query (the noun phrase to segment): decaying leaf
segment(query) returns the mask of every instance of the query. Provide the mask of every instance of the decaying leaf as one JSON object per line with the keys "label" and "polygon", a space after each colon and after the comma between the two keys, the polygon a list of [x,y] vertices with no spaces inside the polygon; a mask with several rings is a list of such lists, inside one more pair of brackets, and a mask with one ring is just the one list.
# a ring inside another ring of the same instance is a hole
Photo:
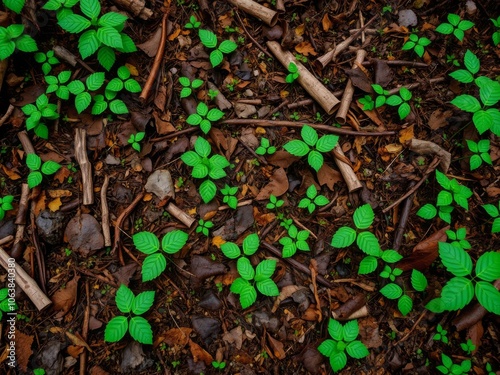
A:
{"label": "decaying leaf", "polygon": [[449,110],[443,111],[440,107],[433,112],[432,113],[429,120],[429,127],[433,130],[435,130],[448,125],[448,123],[447,119],[451,117],[453,113],[453,111]]}
{"label": "decaying leaf", "polygon": [[27,367],[29,362],[29,359],[33,352],[31,348],[34,338],[35,337],[31,335],[27,335],[20,331],[16,329],[15,334],[15,343],[16,341],[15,350],[18,367],[23,371],[27,371]]}
{"label": "decaying leaf", "polygon": [[181,327],[179,328],[173,328],[165,332],[161,337],[165,343],[169,346],[173,346],[177,345],[183,347],[190,341],[189,337],[193,329],[186,327]]}
{"label": "decaying leaf", "polygon": [[71,308],[75,305],[77,296],[79,275],[77,275],[66,284],[65,288],[57,290],[52,297],[53,307],[54,311],[58,311],[55,318],[61,318],[67,314]]}
{"label": "decaying leaf", "polygon": [[267,334],[268,338],[269,345],[273,353],[274,357],[275,357],[280,360],[286,358],[286,353],[284,350],[284,346],[282,342],[273,338],[269,333]]}
{"label": "decaying leaf", "polygon": [[284,194],[288,189],[289,185],[286,173],[283,168],[278,168],[272,175],[270,178],[270,182],[265,186],[262,189],[258,195],[257,194],[256,200],[261,200],[268,199],[271,194],[278,197]]}
{"label": "decaying leaf", "polygon": [[213,358],[208,352],[199,345],[191,340],[189,340],[189,345],[191,353],[195,362],[202,361],[208,366],[212,364]]}

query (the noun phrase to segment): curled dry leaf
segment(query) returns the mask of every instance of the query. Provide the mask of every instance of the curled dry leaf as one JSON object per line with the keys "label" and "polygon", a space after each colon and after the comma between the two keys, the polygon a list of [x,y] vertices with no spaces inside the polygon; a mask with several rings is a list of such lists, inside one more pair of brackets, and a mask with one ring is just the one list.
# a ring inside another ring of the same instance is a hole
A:
{"label": "curled dry leaf", "polygon": [[334,185],[339,182],[344,181],[340,172],[332,168],[325,163],[324,163],[320,169],[317,174],[318,181],[321,186],[326,184],[328,188],[332,191],[334,190]]}
{"label": "curled dry leaf", "polygon": [[79,275],[76,275],[73,279],[69,281],[64,289],[60,289],[54,293],[52,297],[53,307],[54,311],[58,311],[55,318],[61,318],[66,315],[69,310],[75,305],[77,296]]}
{"label": "curled dry leaf", "polygon": [[16,329],[15,334],[16,346],[15,344],[16,351],[16,355],[17,363],[19,367],[22,371],[26,372],[29,359],[33,352],[31,348],[34,338],[34,336],[24,334],[24,333]]}
{"label": "curled dry leaf", "polygon": [[261,200],[268,199],[271,194],[278,197],[284,194],[288,189],[289,185],[287,176],[285,170],[282,168],[278,168],[272,175],[270,178],[270,182],[265,186],[262,189],[258,195],[257,194],[256,200]]}
{"label": "curled dry leaf", "polygon": [[199,345],[191,340],[189,340],[189,345],[191,353],[195,362],[202,361],[208,366],[210,366],[213,360],[213,357],[204,349]]}
{"label": "curled dry leaf", "polygon": [[267,157],[267,161],[272,165],[277,166],[283,168],[287,168],[293,163],[296,161],[300,160],[300,158],[292,155],[286,151],[284,151],[280,150],[271,155]]}
{"label": "curled dry leaf", "polygon": [[275,357],[280,360],[286,358],[286,354],[284,350],[284,346],[282,342],[273,338],[268,332],[268,339],[269,345]]}

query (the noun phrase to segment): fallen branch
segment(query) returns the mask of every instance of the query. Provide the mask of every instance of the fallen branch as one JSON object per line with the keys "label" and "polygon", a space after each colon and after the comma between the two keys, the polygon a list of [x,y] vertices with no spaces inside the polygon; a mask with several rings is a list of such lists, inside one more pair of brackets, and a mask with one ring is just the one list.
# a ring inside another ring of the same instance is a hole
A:
{"label": "fallen branch", "polygon": [[346,158],[340,146],[337,144],[332,152],[334,156],[334,160],[346,183],[349,191],[351,193],[356,191],[362,189],[363,186],[357,177],[354,171],[350,165],[345,162],[342,158]]}
{"label": "fallen branch", "polygon": [[196,220],[189,215],[174,204],[173,203],[169,203],[167,207],[167,212],[168,212],[177,219],[181,222],[188,228],[190,228]]}
{"label": "fallen branch", "polygon": [[249,38],[252,42],[256,46],[267,56],[270,58],[273,58],[273,56],[251,35],[246,28],[243,21],[240,17],[237,11],[235,13],[244,31]]}
{"label": "fallen branch", "polygon": [[328,114],[332,114],[340,102],[337,97],[336,97],[305,67],[299,62],[295,58],[292,53],[283,50],[278,42],[268,40],[267,45],[270,50],[287,70],[292,61],[297,67],[299,75],[297,81],[320,105]]}
{"label": "fallen branch", "polygon": [[278,16],[277,12],[271,9],[265,7],[254,1],[250,0],[228,0],[228,2],[242,10],[247,13],[258,18],[264,22],[271,27],[275,25],[277,21]]}
{"label": "fallen branch", "polygon": [[93,69],[80,59],[79,59],[73,54],[65,48],[61,46],[57,45],[52,48],[54,52],[55,56],[67,62],[72,66],[75,67],[78,63],[91,73],[95,72]]}
{"label": "fallen branch", "polygon": [[17,260],[21,259],[24,249],[23,242],[24,234],[26,226],[26,219],[28,211],[29,205],[28,207],[29,202],[30,190],[28,184],[24,183],[23,182],[21,190],[21,196],[19,202],[18,210],[15,222],[16,226],[17,225],[15,238],[14,243],[10,252],[11,256]]}
{"label": "fallen branch", "polygon": [[32,144],[30,139],[26,131],[22,131],[18,133],[18,137],[20,141],[24,151],[28,154],[32,153],[36,153],[35,149]]}
{"label": "fallen branch", "polygon": [[104,246],[111,246],[112,244],[110,232],[109,217],[109,210],[107,202],[107,191],[109,183],[109,176],[105,174],[103,184],[101,188],[100,196],[101,200],[101,216],[102,224],[101,222],[103,232],[104,242]]}
{"label": "fallen branch", "polygon": [[[410,213],[413,203],[413,193],[406,198],[406,199],[402,208],[398,222],[398,226],[394,236],[393,244],[392,249],[398,251],[401,246],[402,240],[406,227]],[[414,185],[414,181],[411,181],[409,185],[410,190]]]}
{"label": "fallen branch", "polygon": [[83,200],[83,205],[89,205],[94,203],[93,185],[92,172],[92,167],[87,155],[86,134],[86,130],[78,127],[75,131],[75,157],[80,167],[81,171],[82,178]]}
{"label": "fallen branch", "polygon": [[5,114],[0,119],[0,128],[3,125],[10,116],[14,110],[15,107],[11,104],[10,104]]}
{"label": "fallen branch", "polygon": [[140,18],[143,20],[147,20],[153,15],[153,11],[145,6],[145,0],[112,0],[115,4],[131,13],[135,16]]}
{"label": "fallen branch", "polygon": [[[341,124],[341,125],[345,124],[347,115],[351,104],[354,93],[354,86],[351,79],[349,78],[344,91],[339,107],[338,111],[335,118],[337,122]],[[362,49],[358,49],[355,60],[352,66],[352,69],[359,69],[358,65],[362,63],[366,56],[366,51]]]}
{"label": "fallen branch", "polygon": [[372,59],[363,62],[362,65],[364,66],[368,66],[376,64],[377,61],[381,61],[385,63],[390,66],[405,66],[411,68],[428,68],[429,66],[428,64],[419,62],[412,61],[396,60],[384,60],[376,59],[372,58]]}
{"label": "fallen branch", "polygon": [[421,155],[434,155],[440,158],[440,164],[443,174],[447,172],[451,163],[451,153],[445,150],[436,144],[432,142],[423,140],[416,139],[412,139],[409,144],[409,149]]}

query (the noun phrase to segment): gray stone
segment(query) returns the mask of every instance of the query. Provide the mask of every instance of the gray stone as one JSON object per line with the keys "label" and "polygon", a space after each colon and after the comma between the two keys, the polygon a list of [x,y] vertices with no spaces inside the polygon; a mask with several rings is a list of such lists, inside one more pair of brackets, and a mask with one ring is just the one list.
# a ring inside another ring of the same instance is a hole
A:
{"label": "gray stone", "polygon": [[49,210],[42,210],[36,219],[36,222],[38,233],[46,243],[53,245],[56,245],[62,242],[64,230],[68,219],[63,213],[59,211],[53,212]]}
{"label": "gray stone", "polygon": [[402,26],[408,27],[413,26],[417,26],[418,22],[417,17],[414,11],[409,9],[407,9],[399,11],[399,25]]}
{"label": "gray stone", "polygon": [[175,198],[175,193],[174,186],[170,172],[167,170],[158,170],[150,175],[145,186],[146,191],[154,194],[161,200],[162,200],[168,197]]}

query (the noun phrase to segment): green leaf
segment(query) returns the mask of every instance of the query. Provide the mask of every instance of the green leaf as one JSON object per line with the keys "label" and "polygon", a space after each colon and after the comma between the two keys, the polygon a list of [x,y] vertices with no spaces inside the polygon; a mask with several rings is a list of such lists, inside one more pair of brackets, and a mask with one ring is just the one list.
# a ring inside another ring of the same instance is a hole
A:
{"label": "green leaf", "polygon": [[211,122],[220,120],[224,115],[224,112],[216,108],[213,108],[208,112],[206,116],[209,121],[211,121]]}
{"label": "green leaf", "polygon": [[87,77],[86,81],[86,85],[89,90],[91,91],[95,91],[99,89],[103,84],[105,79],[105,74],[102,72],[95,72],[97,73],[93,73]]}
{"label": "green leaf", "polygon": [[369,355],[369,352],[365,345],[360,341],[353,341],[347,345],[346,350],[347,352],[352,358],[359,359],[363,358]]}
{"label": "green leaf", "polygon": [[500,315],[500,292],[491,284],[487,282],[483,281],[478,281],[475,286],[475,293],[478,300],[483,307],[488,311],[495,314]]}
{"label": "green leaf", "polygon": [[218,48],[218,50],[225,54],[227,54],[231,53],[235,50],[237,49],[237,44],[229,40],[225,40],[221,42]]}
{"label": "green leaf", "polygon": [[487,85],[484,86],[479,89],[480,98],[482,102],[485,106],[493,106],[497,104],[500,99],[500,83],[496,82],[495,84]]}
{"label": "green leaf", "polygon": [[453,273],[456,276],[466,276],[471,274],[472,270],[472,261],[470,255],[460,248],[454,246],[448,243],[442,242],[438,242],[439,250],[439,254],[441,258],[443,264],[449,272]]}
{"label": "green leaf", "polygon": [[3,0],[3,4],[9,9],[13,11],[18,14],[20,14],[25,4],[25,0]]}
{"label": "green leaf", "polygon": [[93,19],[98,17],[100,13],[101,9],[99,1],[95,0],[80,0],[80,8],[81,10],[88,18]]}
{"label": "green leaf", "polygon": [[131,309],[134,315],[141,315],[143,314],[151,308],[154,302],[155,295],[155,291],[144,291],[136,296],[133,301],[133,303]]}
{"label": "green leaf", "polygon": [[45,175],[51,175],[58,171],[59,170],[61,166],[58,163],[51,160],[47,160],[49,161],[44,162],[41,167],[41,172]]}
{"label": "green leaf", "polygon": [[241,303],[243,309],[245,309],[251,306],[256,301],[257,297],[257,293],[254,287],[247,281],[247,285],[243,288],[239,294],[240,294],[240,305]]}
{"label": "green leaf", "polygon": [[37,155],[33,153],[28,153],[26,159],[26,164],[29,169],[33,171],[36,171],[40,169],[41,165],[41,158]]}
{"label": "green leaf", "polygon": [[344,332],[343,327],[341,323],[331,318],[330,317],[328,324],[328,330],[329,334],[334,340],[339,341],[343,340],[344,338]]}
{"label": "green leaf", "polygon": [[75,97],[75,106],[79,114],[82,112],[90,105],[91,101],[91,95],[87,92],[82,92]]}
{"label": "green leaf", "polygon": [[97,57],[99,62],[105,69],[109,71],[114,64],[116,59],[115,53],[113,49],[107,46],[103,46],[99,48]]}
{"label": "green leaf", "polygon": [[465,35],[463,31],[457,28],[458,29],[455,29],[453,33],[455,36],[459,41],[463,41],[463,39]]}
{"label": "green leaf", "polygon": [[410,50],[414,48],[416,44],[416,43],[411,41],[407,41],[402,47],[402,50]]}
{"label": "green leaf", "polygon": [[403,292],[400,286],[394,283],[390,283],[386,285],[381,289],[380,288],[380,293],[389,299],[398,299],[403,293]]}
{"label": "green leaf", "polygon": [[322,195],[318,195],[314,200],[314,204],[315,204],[321,207],[327,205],[330,201],[326,197]]}
{"label": "green leaf", "polygon": [[109,103],[110,110],[114,113],[117,114],[125,114],[129,113],[128,109],[126,105],[122,100],[116,99]]}
{"label": "green leaf", "polygon": [[443,191],[440,191],[437,197],[436,206],[446,206],[450,205],[453,201],[453,196],[450,192],[446,190],[441,190]]}
{"label": "green leaf", "polygon": [[187,151],[181,155],[181,160],[186,164],[189,166],[193,167],[201,163],[202,161],[201,157],[195,152],[193,151]]}
{"label": "green leaf", "polygon": [[278,296],[279,294],[279,290],[277,286],[273,280],[268,278],[269,279],[264,279],[260,281],[256,281],[256,286],[260,293],[261,293],[266,296]]}
{"label": "green leaf", "polygon": [[243,251],[245,255],[250,256],[254,254],[258,249],[260,245],[260,240],[258,234],[254,233],[253,233],[249,235],[243,240],[243,246],[242,244]]}
{"label": "green leaf", "polygon": [[229,164],[228,160],[223,156],[218,154],[214,154],[216,155],[211,156],[209,160],[210,168],[216,169],[214,168],[221,169],[225,168],[230,165]]}
{"label": "green leaf", "polygon": [[339,228],[335,234],[334,235],[331,242],[331,246],[337,248],[344,248],[352,245],[356,239],[356,231],[349,227],[346,226]]}
{"label": "green leaf", "polygon": [[428,302],[425,308],[435,313],[441,313],[446,310],[443,302],[441,299],[442,298],[436,298]]}
{"label": "green leaf", "polygon": [[495,251],[486,252],[480,256],[476,264],[475,270],[476,276],[482,280],[492,282],[500,278],[500,253]]}
{"label": "green leaf", "polygon": [[239,257],[241,254],[241,252],[239,248],[235,243],[229,242],[224,242],[226,243],[222,244],[220,248],[223,254],[227,257],[231,259],[235,259]]}
{"label": "green leaf", "polygon": [[397,106],[404,102],[403,101],[401,97],[397,95],[393,95],[389,97],[388,97],[386,101],[386,104],[392,106]]}
{"label": "green leaf", "polygon": [[445,174],[444,174],[438,170],[436,170],[436,179],[440,186],[447,190],[451,190],[451,181],[447,178]]}
{"label": "green leaf", "polygon": [[203,119],[199,114],[195,113],[194,113],[190,115],[189,115],[186,120],[187,123],[194,126],[199,125]]}
{"label": "green leaf", "polygon": [[447,17],[447,18],[451,25],[455,26],[456,27],[459,23],[461,19],[459,15],[451,13],[449,13]]}
{"label": "green leaf", "polygon": [[403,295],[399,298],[398,303],[398,308],[402,315],[405,316],[413,309],[413,302],[411,298],[407,295]]}
{"label": "green leaf", "polygon": [[127,17],[126,16],[119,13],[113,12],[109,12],[100,17],[98,22],[98,26],[103,26],[118,27],[124,24],[124,23],[127,19]]}
{"label": "green leaf", "polygon": [[121,284],[116,293],[115,301],[119,310],[123,313],[128,313],[132,310],[132,306],[134,301],[134,294],[125,284]]}
{"label": "green leaf", "polygon": [[403,103],[399,106],[398,111],[398,112],[400,119],[401,120],[402,120],[407,117],[410,113],[411,112],[411,108],[409,104],[407,103]]}
{"label": "green leaf", "polygon": [[191,84],[190,83],[192,89],[197,89],[203,85],[204,83],[204,81],[200,79],[194,79]]}
{"label": "green leaf", "polygon": [[27,181],[29,188],[33,188],[41,184],[43,178],[41,173],[38,171],[34,171],[30,173],[29,174],[27,180]]}
{"label": "green leaf", "polygon": [[273,259],[267,259],[262,261],[257,265],[255,275],[255,281],[262,281],[265,279],[270,279],[273,274],[275,270],[277,262]]}
{"label": "green leaf", "polygon": [[337,353],[337,342],[333,340],[329,339],[327,339],[321,343],[318,347],[317,350],[323,355],[328,357],[332,356],[336,351]]}
{"label": "green leaf", "polygon": [[464,64],[467,69],[473,74],[475,74],[479,72],[480,66],[480,61],[474,53],[469,50],[467,50],[464,56]]}
{"label": "green leaf", "polygon": [[248,258],[242,257],[237,260],[237,268],[238,272],[243,279],[249,281],[253,279],[255,275],[255,271],[252,266]]}
{"label": "green leaf", "polygon": [[199,192],[203,201],[206,203],[210,202],[215,196],[217,189],[216,185],[210,180],[206,180],[200,185]]}
{"label": "green leaf", "polygon": [[371,273],[375,271],[378,265],[378,261],[376,257],[372,256],[367,256],[361,260],[359,267],[358,274],[360,275],[367,274]]}
{"label": "green leaf", "polygon": [[187,242],[189,235],[185,232],[181,230],[174,230],[169,232],[163,237],[162,242],[162,250],[169,254],[173,254],[181,250]]}
{"label": "green leaf", "polygon": [[469,71],[462,69],[453,72],[448,75],[452,77],[452,78],[462,83],[470,83],[474,81],[474,77],[473,76]]}
{"label": "green leaf", "polygon": [[446,23],[442,23],[434,30],[437,32],[447,35],[451,34],[453,32],[454,28],[451,24]]}
{"label": "green leaf", "polygon": [[73,80],[75,81],[71,81],[67,86],[69,90],[73,95],[77,95],[81,93],[85,90],[85,86],[82,82],[78,80]]}
{"label": "green leaf", "polygon": [[355,340],[359,333],[359,328],[357,320],[351,320],[344,324],[343,329],[343,340],[347,342],[350,342]]}
{"label": "green leaf", "polygon": [[190,88],[184,87],[183,89],[182,87],[180,94],[180,98],[185,98],[191,95],[192,91],[192,89]]}
{"label": "green leaf", "polygon": [[200,128],[204,134],[208,134],[211,128],[211,124],[209,120],[203,118],[199,125],[200,127]]}
{"label": "green leaf", "polygon": [[357,237],[356,242],[358,246],[365,254],[375,256],[381,256],[381,251],[380,246],[378,240],[374,234],[367,231],[359,233]]}
{"label": "green leaf", "polygon": [[[425,47],[431,44],[431,42],[428,38],[424,37],[421,37],[418,42],[418,46]],[[419,55],[420,57],[422,56],[420,55]],[[423,49],[422,47],[422,49],[423,52]]]}
{"label": "green leaf", "polygon": [[460,109],[464,111],[472,113],[476,112],[481,109],[481,106],[478,100],[474,97],[470,95],[460,95],[454,98],[450,103],[454,105]]}
{"label": "green leaf", "polygon": [[212,67],[216,67],[221,64],[223,60],[223,56],[222,52],[218,50],[215,50],[211,52],[209,57]]}
{"label": "green leaf", "polygon": [[426,289],[428,284],[427,279],[423,273],[415,269],[413,269],[411,275],[411,283],[413,288],[417,291],[422,292]]}
{"label": "green leaf", "polygon": [[335,373],[336,372],[339,371],[345,367],[347,363],[347,357],[345,353],[346,352],[340,351],[342,352],[337,352],[333,354],[330,358],[330,364]]}
{"label": "green leaf", "polygon": [[383,251],[381,256],[382,260],[386,262],[387,263],[395,263],[402,259],[404,257],[396,251],[394,250],[386,250],[384,251]]}
{"label": "green leaf", "polygon": [[199,36],[200,40],[205,47],[210,48],[215,48],[217,45],[217,39],[216,35],[212,32],[208,30],[203,29],[199,29]]}
{"label": "green leaf", "polygon": [[114,27],[109,26],[100,27],[97,31],[97,38],[104,44],[112,48],[123,48],[122,38],[120,34]]}
{"label": "green leaf", "polygon": [[472,281],[463,277],[455,277],[450,279],[442,289],[441,298],[446,310],[455,311],[464,308],[472,299],[474,295],[474,287]]}
{"label": "green leaf", "polygon": [[198,163],[200,164],[195,165],[192,171],[192,176],[195,178],[203,178],[207,176],[209,172],[209,168],[204,164],[202,163]]}
{"label": "green leaf", "polygon": [[319,139],[316,144],[316,150],[317,150],[324,153],[329,152],[335,147],[338,142],[339,138],[339,136],[335,135],[325,135],[320,138]]}
{"label": "green leaf", "polygon": [[142,267],[142,281],[144,282],[152,280],[158,277],[166,268],[166,260],[163,254],[158,252],[153,254],[149,255],[144,259]]}
{"label": "green leaf", "polygon": [[303,140],[304,140],[306,144],[312,147],[315,145],[318,140],[318,135],[315,129],[305,124],[302,128],[301,132],[301,136]]}
{"label": "green leaf", "polygon": [[466,142],[468,147],[470,151],[477,153],[478,151],[478,144],[472,140],[466,139]]}
{"label": "green leaf", "polygon": [[480,156],[478,155],[472,155],[469,162],[470,164],[470,170],[472,171],[480,167],[482,163],[482,160]]}
{"label": "green leaf", "polygon": [[310,149],[308,145],[304,142],[300,140],[293,140],[288,142],[282,147],[291,154],[295,156],[302,157],[309,153]]}
{"label": "green leaf", "polygon": [[122,90],[124,86],[123,81],[117,77],[113,78],[113,80],[112,78],[106,86],[106,90],[115,91],[113,92],[118,92]]}
{"label": "green leaf", "polygon": [[308,155],[308,164],[317,172],[320,170],[323,165],[324,160],[323,155],[319,152],[315,150],[311,150]]}
{"label": "green leaf", "polygon": [[140,343],[144,344],[148,344],[153,345],[153,334],[151,326],[147,320],[142,317],[138,316],[134,316],[130,321],[129,326],[129,331],[132,338]]}
{"label": "green leaf", "polygon": [[489,152],[490,146],[490,141],[487,139],[482,139],[484,140],[480,140],[477,144],[478,150],[478,152],[483,153]]}
{"label": "green leaf", "polygon": [[104,338],[105,342],[117,342],[121,340],[125,335],[127,331],[128,327],[128,319],[123,316],[116,316],[108,322],[105,329]]}
{"label": "green leaf", "polygon": [[126,90],[132,93],[137,93],[142,91],[140,84],[134,79],[128,79],[124,82],[124,86]]}
{"label": "green leaf", "polygon": [[133,242],[135,247],[141,252],[148,255],[152,254],[159,250],[160,246],[160,243],[156,235],[150,232],[143,231],[141,232],[135,233],[132,237]]}
{"label": "green leaf", "polygon": [[405,87],[401,87],[399,93],[399,94],[403,100],[408,101],[412,98],[412,94],[410,90],[409,90]]}
{"label": "green leaf", "polygon": [[377,84],[372,84],[371,87],[373,88],[374,92],[380,95],[383,95],[384,94],[384,90],[382,86]]}
{"label": "green leaf", "polygon": [[500,216],[500,213],[497,207],[491,204],[487,204],[482,206],[485,211],[492,217],[495,218],[499,216]]}
{"label": "green leaf", "polygon": [[366,204],[362,206],[361,206],[356,209],[354,213],[353,218],[354,223],[358,229],[367,229],[372,225],[374,218],[374,212],[370,204]]}
{"label": "green leaf", "polygon": [[70,14],[63,18],[58,21],[59,26],[65,30],[71,33],[80,33],[84,30],[91,26],[91,22],[87,19],[82,16],[75,14]]}
{"label": "green leaf", "polygon": [[122,32],[120,34],[122,41],[122,48],[117,49],[119,52],[126,53],[136,52],[137,50],[133,40],[129,36]]}

